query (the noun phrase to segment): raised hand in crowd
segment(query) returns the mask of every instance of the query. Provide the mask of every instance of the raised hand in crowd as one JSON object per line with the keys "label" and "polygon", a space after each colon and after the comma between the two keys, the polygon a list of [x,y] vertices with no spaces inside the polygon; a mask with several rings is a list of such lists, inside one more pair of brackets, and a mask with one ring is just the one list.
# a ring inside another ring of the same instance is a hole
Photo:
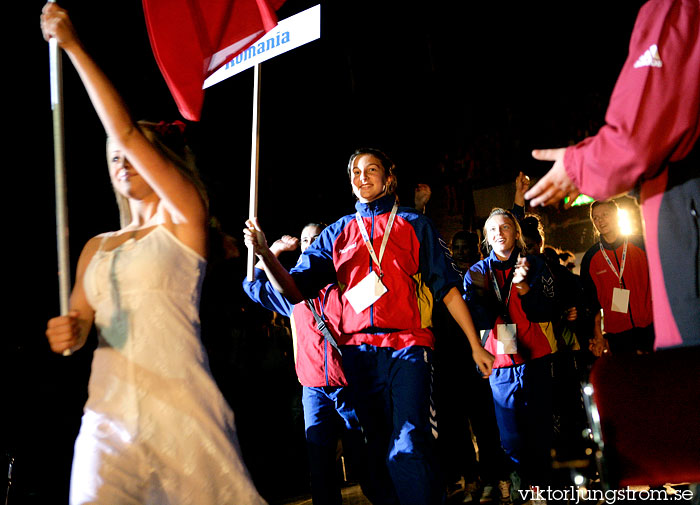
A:
{"label": "raised hand in crowd", "polygon": [[425,209],[427,204],[430,199],[431,195],[431,189],[429,185],[421,183],[416,185],[414,192],[414,205],[416,209],[420,212],[425,213]]}

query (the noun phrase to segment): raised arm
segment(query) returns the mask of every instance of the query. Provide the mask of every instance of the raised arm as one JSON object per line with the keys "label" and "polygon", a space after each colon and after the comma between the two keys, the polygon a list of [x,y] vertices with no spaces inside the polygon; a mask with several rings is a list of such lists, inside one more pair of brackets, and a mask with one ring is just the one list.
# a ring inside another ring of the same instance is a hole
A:
{"label": "raised arm", "polygon": [[196,188],[143,134],[131,117],[125,104],[111,82],[88,54],[79,39],[66,11],[60,8],[54,3],[47,3],[43,9],[41,19],[42,32],[46,40],[55,37],[61,47],[69,57],[80,77],[109,138],[119,146],[130,163],[160,198],[176,224],[193,224],[201,229],[206,220],[206,209]]}
{"label": "raised arm", "polygon": [[515,180],[515,186],[514,205],[516,205],[523,208],[524,213],[525,202],[524,194],[528,191],[530,184],[530,179],[521,170]]}
{"label": "raised arm", "polygon": [[431,189],[429,185],[422,183],[418,183],[414,189],[414,205],[416,210],[424,214],[425,214],[427,204],[431,197]]}

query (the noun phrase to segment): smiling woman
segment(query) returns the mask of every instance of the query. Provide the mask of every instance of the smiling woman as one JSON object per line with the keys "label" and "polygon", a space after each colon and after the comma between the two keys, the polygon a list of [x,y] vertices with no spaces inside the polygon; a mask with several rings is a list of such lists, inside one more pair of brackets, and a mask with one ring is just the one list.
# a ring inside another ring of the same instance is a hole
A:
{"label": "smiling woman", "polygon": [[370,148],[363,148],[356,151],[351,157],[348,164],[348,171],[351,181],[353,192],[358,200],[363,203],[369,203],[386,194],[393,194],[397,185],[394,165],[382,151]]}
{"label": "smiling woman", "polygon": [[553,277],[543,259],[538,255],[526,256],[519,223],[510,211],[496,207],[491,213],[484,226],[484,237],[491,249],[489,256],[473,265],[464,277],[465,298],[474,317],[476,327],[482,331],[482,340],[486,349],[496,355],[493,372],[489,378],[502,445],[506,453],[518,467],[518,472],[526,485],[547,485],[551,479],[549,458],[552,438],[551,355],[557,348],[551,321],[555,313]]}
{"label": "smiling woman", "polygon": [[257,222],[250,220],[245,230],[246,242],[265,264],[269,279],[275,277],[280,291],[297,304],[328,284],[337,282],[342,291],[341,350],[350,393],[369,446],[370,460],[366,463],[374,475],[391,474],[391,482],[377,480],[376,485],[387,503],[413,504],[428,505],[442,503],[442,493],[435,460],[435,440],[437,436],[432,399],[432,360],[435,338],[430,328],[434,302],[442,301],[469,341],[474,360],[486,376],[490,373],[493,356],[482,348],[465,303],[459,293],[460,278],[432,221],[412,208],[400,207],[394,194],[396,187],[395,167],[390,158],[380,150],[362,148],[350,155],[347,170],[350,184],[357,199],[356,212],[340,219],[325,229],[318,238],[302,255],[291,273],[287,273],[261,240]]}
{"label": "smiling woman", "polygon": [[40,19],[45,40],[56,39],[76,68],[108,136],[107,155],[110,176],[120,207],[122,227],[117,231],[96,236],[87,242],[79,258],[69,313],[48,320],[46,333],[51,349],[58,354],[83,348],[94,322],[98,336],[81,424],[72,461],[69,503],[135,503],[263,504],[242,461],[231,410],[213,379],[200,338],[199,300],[206,263],[207,217],[206,199],[192,174],[188,174],[186,158],[176,154],[178,142],[171,142],[152,128],[134,122],[116,89],[82,46],[66,11],[48,2]]}

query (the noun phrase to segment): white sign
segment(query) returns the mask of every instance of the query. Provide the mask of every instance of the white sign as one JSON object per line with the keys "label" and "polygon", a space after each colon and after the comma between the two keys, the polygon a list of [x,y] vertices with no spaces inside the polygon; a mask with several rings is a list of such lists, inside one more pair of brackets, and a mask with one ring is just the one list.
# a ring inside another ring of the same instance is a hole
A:
{"label": "white sign", "polygon": [[203,90],[258,64],[274,57],[320,38],[320,4],[278,22],[277,26],[206,79],[203,85]]}

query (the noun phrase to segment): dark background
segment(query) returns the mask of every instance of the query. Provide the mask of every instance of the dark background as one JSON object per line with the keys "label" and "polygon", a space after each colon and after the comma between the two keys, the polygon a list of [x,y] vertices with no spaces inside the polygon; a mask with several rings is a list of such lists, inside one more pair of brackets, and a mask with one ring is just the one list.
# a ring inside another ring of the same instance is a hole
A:
{"label": "dark background", "polygon": [[[431,204],[438,208],[444,198],[438,162],[445,155],[470,155],[474,168],[468,180],[475,189],[510,183],[521,169],[534,179],[544,174],[550,165],[530,159],[532,148],[565,146],[595,132],[602,123],[607,101],[626,55],[629,36],[641,1],[473,2],[434,1],[423,4],[365,0],[322,1],[321,39],[262,64],[259,218],[272,240],[283,233],[297,234],[307,221],[331,222],[352,210],[354,200],[344,171],[349,154],[358,146],[379,146],[393,157],[398,167],[400,195],[406,204],[415,183],[426,182],[434,189]],[[16,504],[22,495],[30,503],[62,503],[67,483],[73,439],[78,429],[90,360],[89,351],[67,359],[50,354],[43,335],[47,319],[58,313],[53,172],[53,135],[49,95],[48,47],[38,30],[42,2],[33,1],[11,8],[5,22],[10,28],[4,59],[5,220],[12,225],[5,232],[6,329],[2,345],[2,443],[15,457]],[[239,239],[248,208],[252,95],[252,68],[207,90],[201,121],[188,124],[188,133],[211,197],[213,211],[226,231]],[[139,1],[101,2],[64,1],[86,47],[122,93],[136,119],[170,120],[181,119],[153,58]],[[73,268],[84,241],[101,232],[118,227],[118,217],[106,170],[104,132],[68,59],[64,62],[64,98],[71,257]],[[289,0],[278,13],[282,19],[319,3],[303,0]],[[572,217],[551,209],[547,215],[552,223]]]}

